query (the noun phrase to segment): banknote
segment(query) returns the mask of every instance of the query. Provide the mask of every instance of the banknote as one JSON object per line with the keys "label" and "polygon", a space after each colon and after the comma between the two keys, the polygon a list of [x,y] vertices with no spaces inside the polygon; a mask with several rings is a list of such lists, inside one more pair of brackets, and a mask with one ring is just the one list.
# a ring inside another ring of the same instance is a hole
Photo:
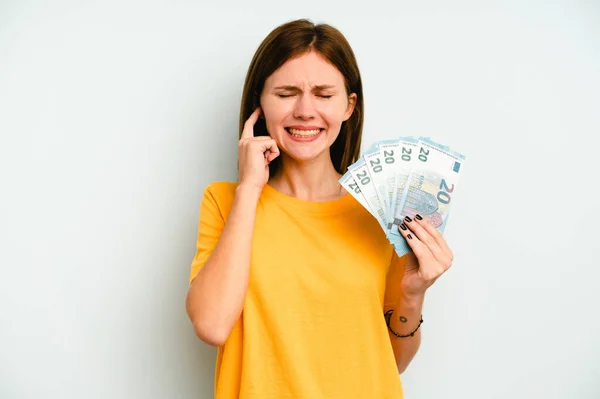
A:
{"label": "banknote", "polygon": [[380,141],[370,146],[339,180],[340,184],[364,207],[376,218],[399,257],[412,250],[398,230],[398,226],[406,216],[413,218],[418,213],[443,234],[449,218],[451,205],[457,189],[461,172],[464,168],[465,156],[447,146],[434,141],[429,137],[420,137],[407,136]]}
{"label": "banknote", "polygon": [[[411,170],[398,207],[395,213],[394,227],[401,222],[404,217],[408,216],[413,219],[417,213],[443,233],[449,218],[452,200],[456,192],[465,160],[465,156],[445,146],[423,137],[418,141],[418,149],[411,163]],[[392,227],[389,231],[389,238],[399,255],[403,252],[408,252],[409,248],[397,228]]]}
{"label": "banknote", "polygon": [[378,144],[383,156],[383,161],[385,165],[383,169],[385,190],[386,214],[386,219],[388,222],[393,215],[393,198],[396,176],[396,171],[399,160],[400,148],[400,140],[393,139],[391,140],[385,140],[378,143]]}
{"label": "banknote", "polygon": [[396,165],[395,179],[392,196],[392,205],[388,217],[388,230],[397,229],[402,217],[400,214],[401,209],[400,205],[411,168],[412,162],[418,146],[418,139],[414,137],[404,137],[398,140],[399,144],[398,161]]}
{"label": "banknote", "polygon": [[351,173],[348,170],[339,180],[339,182],[345,190],[349,193],[365,208],[375,217],[378,217],[369,206],[363,194]]}
{"label": "banknote", "polygon": [[384,211],[384,217],[387,218],[389,206],[389,201],[387,201],[386,175],[388,171],[392,169],[394,158],[390,157],[385,158],[380,146],[376,143],[369,148],[363,155],[371,181],[374,186],[379,200]]}
{"label": "banknote", "polygon": [[372,214],[374,215],[384,231],[387,224],[385,216],[385,211],[383,205],[379,199],[379,196],[370,176],[368,171],[368,167],[363,156],[358,161],[351,165],[348,169],[361,191]]}

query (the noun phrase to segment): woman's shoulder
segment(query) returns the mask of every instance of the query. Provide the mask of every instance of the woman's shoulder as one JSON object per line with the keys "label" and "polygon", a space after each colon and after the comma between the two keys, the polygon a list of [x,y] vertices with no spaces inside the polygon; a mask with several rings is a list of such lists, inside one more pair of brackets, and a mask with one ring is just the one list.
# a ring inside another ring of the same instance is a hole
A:
{"label": "woman's shoulder", "polygon": [[200,207],[201,207],[200,214],[213,215],[217,216],[223,220],[226,220],[231,209],[235,198],[235,192],[238,182],[216,181],[210,183],[205,187]]}
{"label": "woman's shoulder", "polygon": [[232,202],[234,198],[238,182],[222,181],[214,181],[207,185],[204,191],[204,196],[212,199],[219,203],[228,202]]}
{"label": "woman's shoulder", "polygon": [[208,184],[205,189],[205,192],[210,192],[214,194],[218,194],[225,195],[235,194],[235,191],[238,185],[238,182],[222,181],[215,181]]}

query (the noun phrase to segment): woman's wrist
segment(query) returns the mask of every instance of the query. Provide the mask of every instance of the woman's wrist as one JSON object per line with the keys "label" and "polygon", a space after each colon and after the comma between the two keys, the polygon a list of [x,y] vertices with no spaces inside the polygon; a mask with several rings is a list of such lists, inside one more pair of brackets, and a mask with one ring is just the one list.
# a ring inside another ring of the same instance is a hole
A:
{"label": "woman's wrist", "polygon": [[402,292],[399,298],[399,303],[403,308],[408,309],[417,309],[420,311],[422,308],[424,301],[425,292],[421,293],[410,293]]}

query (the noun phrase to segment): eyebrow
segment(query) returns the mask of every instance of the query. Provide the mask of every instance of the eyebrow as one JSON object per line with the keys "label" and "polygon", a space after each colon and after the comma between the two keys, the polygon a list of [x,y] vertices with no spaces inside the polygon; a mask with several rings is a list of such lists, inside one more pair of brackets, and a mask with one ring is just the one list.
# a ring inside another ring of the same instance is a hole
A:
{"label": "eyebrow", "polygon": [[[283,86],[279,86],[274,88],[275,90],[279,90],[281,89],[291,91],[295,91],[297,92],[302,90],[297,86],[291,85],[285,85]],[[318,91],[335,88],[335,86],[333,85],[317,85],[313,87],[313,91]]]}

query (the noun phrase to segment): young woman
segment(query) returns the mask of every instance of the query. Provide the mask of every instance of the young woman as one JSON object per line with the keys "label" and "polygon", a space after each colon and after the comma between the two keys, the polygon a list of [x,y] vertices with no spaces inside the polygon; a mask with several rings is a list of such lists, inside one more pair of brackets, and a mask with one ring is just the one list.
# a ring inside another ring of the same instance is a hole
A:
{"label": "young woman", "polygon": [[364,114],[361,77],[353,52],[342,33],[327,24],[315,25],[306,20],[297,20],[278,27],[263,40],[250,65],[243,91],[240,120],[238,182],[214,182],[206,188],[201,206],[196,254],[192,263],[186,308],[198,338],[218,347],[215,382],[216,399],[250,398],[271,399],[295,398],[314,399],[378,399],[403,397],[399,374],[405,370],[419,348],[422,304],[426,290],[451,264],[453,255],[439,232],[421,219],[406,220],[400,231],[414,251],[399,259],[375,219],[337,181],[359,155]]}

